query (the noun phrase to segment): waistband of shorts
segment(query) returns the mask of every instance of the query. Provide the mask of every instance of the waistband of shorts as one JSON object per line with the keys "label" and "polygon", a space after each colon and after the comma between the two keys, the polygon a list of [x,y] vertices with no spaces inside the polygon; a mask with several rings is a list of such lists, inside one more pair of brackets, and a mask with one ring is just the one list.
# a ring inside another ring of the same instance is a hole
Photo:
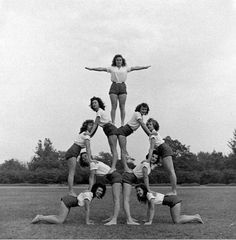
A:
{"label": "waistband of shorts", "polygon": [[113,83],[116,84],[125,84],[125,82],[113,82],[112,80],[112,85]]}

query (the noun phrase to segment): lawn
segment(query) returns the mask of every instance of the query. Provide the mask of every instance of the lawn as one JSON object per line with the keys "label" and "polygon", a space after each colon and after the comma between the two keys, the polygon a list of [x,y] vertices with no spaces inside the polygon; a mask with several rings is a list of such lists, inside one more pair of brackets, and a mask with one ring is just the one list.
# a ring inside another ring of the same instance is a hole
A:
{"label": "lawn", "polygon": [[[173,224],[171,220],[168,207],[164,206],[157,206],[153,224],[150,226],[138,225],[140,226],[129,226],[125,224],[125,217],[122,207],[117,225],[113,226],[104,226],[102,220],[108,217],[112,211],[112,199],[110,186],[108,187],[106,196],[101,200],[94,200],[91,205],[91,219],[95,221],[96,225],[85,225],[85,216],[84,209],[78,207],[72,209],[66,222],[62,225],[44,224],[29,224],[36,214],[56,214],[59,204],[60,198],[67,193],[67,188],[54,186],[36,187],[7,187],[0,186],[0,193],[1,198],[0,205],[0,238],[40,239],[73,239],[77,238],[88,239],[116,238],[125,239],[149,239],[153,238],[158,239],[169,238],[181,239],[185,238],[190,239],[227,239],[236,239],[236,206],[235,202],[236,192],[236,187],[178,187],[178,196],[183,200],[182,205],[182,213],[189,214],[199,213],[204,220],[204,224],[194,224],[194,223],[179,225]],[[133,216],[141,222],[145,215],[146,211],[146,207],[137,201],[133,189],[131,200],[131,212]],[[164,187],[152,187],[153,190],[165,193],[170,189]],[[83,188],[77,186],[76,191],[80,192]]]}

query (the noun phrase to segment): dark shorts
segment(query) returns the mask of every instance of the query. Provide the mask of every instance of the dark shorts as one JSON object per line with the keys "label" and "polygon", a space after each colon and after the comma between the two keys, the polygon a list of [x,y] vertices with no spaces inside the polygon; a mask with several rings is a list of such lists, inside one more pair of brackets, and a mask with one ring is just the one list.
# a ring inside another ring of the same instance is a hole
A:
{"label": "dark shorts", "polygon": [[110,94],[117,94],[115,95],[127,94],[126,85],[123,81],[123,83],[117,83],[113,82],[110,88],[109,93]]}
{"label": "dark shorts", "polygon": [[108,137],[113,135],[117,135],[117,127],[114,125],[110,123],[108,123],[103,126],[103,130],[106,136]]}
{"label": "dark shorts", "polygon": [[121,135],[126,137],[133,133],[133,131],[131,127],[127,124],[123,126],[122,126],[117,129],[117,135]]}
{"label": "dark shorts", "polygon": [[125,183],[132,185],[137,183],[138,181],[138,180],[134,173],[132,173],[124,172],[122,175],[122,182]]}
{"label": "dark shorts", "polygon": [[162,205],[166,205],[170,207],[171,208],[175,206],[176,204],[181,202],[183,200],[181,200],[175,195],[165,195],[163,201]]}
{"label": "dark shorts", "polygon": [[105,184],[109,184],[113,185],[115,183],[122,183],[122,177],[120,173],[116,171],[112,172],[111,174],[109,174],[102,176],[96,176],[96,182],[99,183]]}
{"label": "dark shorts", "polygon": [[108,174],[105,176],[107,180],[108,180],[111,185],[113,185],[115,183],[122,183],[122,175],[117,171],[115,171],[110,174]]}
{"label": "dark shorts", "polygon": [[63,201],[66,206],[66,207],[70,209],[72,207],[78,207],[78,201],[77,197],[69,195],[67,195],[63,197],[62,196],[61,201]]}
{"label": "dark shorts", "polygon": [[82,148],[78,145],[74,143],[67,151],[65,155],[66,160],[68,160],[68,159],[73,157],[77,158],[79,155]]}
{"label": "dark shorts", "polygon": [[173,156],[173,152],[171,148],[165,143],[162,144],[156,148],[155,148],[157,151],[158,152],[158,156],[163,158],[169,156]]}

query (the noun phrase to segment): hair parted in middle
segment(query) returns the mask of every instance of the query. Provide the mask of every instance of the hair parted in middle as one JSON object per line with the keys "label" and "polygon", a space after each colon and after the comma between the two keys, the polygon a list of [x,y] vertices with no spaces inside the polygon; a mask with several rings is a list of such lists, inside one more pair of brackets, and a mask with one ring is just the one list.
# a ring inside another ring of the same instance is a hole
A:
{"label": "hair parted in middle", "polygon": [[92,110],[94,110],[92,106],[92,102],[95,100],[98,101],[99,107],[100,108],[104,110],[105,110],[105,105],[103,101],[100,99],[102,98],[96,97],[95,96],[91,98],[90,101],[90,106]]}
{"label": "hair parted in middle", "polygon": [[138,105],[137,105],[135,109],[135,112],[140,112],[141,111],[141,107],[146,108],[147,108],[147,113],[145,114],[148,114],[149,110],[150,110],[148,104],[146,103],[142,103]]}
{"label": "hair parted in middle", "polygon": [[137,193],[137,197],[138,201],[142,202],[143,203],[147,203],[148,199],[147,198],[148,189],[147,188],[144,184],[139,184],[135,186],[135,189],[140,188],[143,190],[143,196],[139,196]]}
{"label": "hair parted in middle", "polygon": [[116,67],[116,60],[118,57],[122,58],[122,63],[122,67],[126,66],[126,62],[125,58],[123,58],[124,57],[120,54],[116,54],[113,58],[111,66]]}
{"label": "hair parted in middle", "polygon": [[88,119],[89,120],[85,120],[82,125],[80,129],[80,132],[78,133],[81,133],[85,131],[87,131],[88,125],[90,124],[94,124],[94,120]]}
{"label": "hair parted in middle", "polygon": [[105,185],[101,183],[95,183],[92,187],[91,191],[93,194],[93,198],[96,197],[96,192],[98,188],[102,188],[103,189],[103,193],[101,194],[100,199],[102,199],[106,192],[106,185]]}

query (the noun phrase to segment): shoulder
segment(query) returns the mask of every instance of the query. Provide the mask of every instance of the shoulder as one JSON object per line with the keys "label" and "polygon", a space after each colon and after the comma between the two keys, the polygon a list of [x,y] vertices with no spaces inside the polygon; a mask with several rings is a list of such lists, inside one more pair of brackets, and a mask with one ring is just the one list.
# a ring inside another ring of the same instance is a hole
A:
{"label": "shoulder", "polygon": [[147,198],[150,202],[150,200],[155,198],[154,194],[152,192],[148,192],[147,194]]}
{"label": "shoulder", "polygon": [[90,202],[92,200],[93,194],[91,191],[85,191],[83,192],[84,198],[84,199],[88,199]]}

